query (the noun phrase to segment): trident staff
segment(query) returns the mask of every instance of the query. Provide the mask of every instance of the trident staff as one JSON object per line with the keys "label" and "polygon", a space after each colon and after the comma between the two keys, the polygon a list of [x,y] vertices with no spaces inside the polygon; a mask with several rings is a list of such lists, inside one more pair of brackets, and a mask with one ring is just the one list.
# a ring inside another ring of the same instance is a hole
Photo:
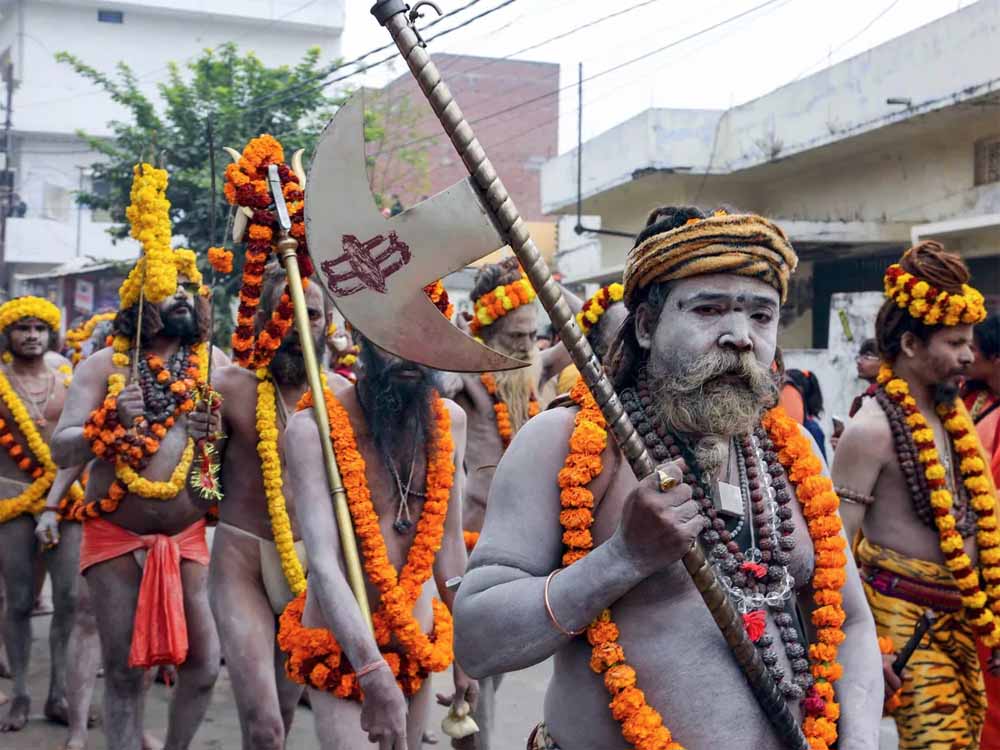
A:
{"label": "trident staff", "polygon": [[365,621],[372,627],[372,621],[363,572],[346,495],[330,437],[330,428],[319,365],[315,350],[297,257],[298,241],[289,234],[291,223],[284,197],[277,166],[272,163],[268,168],[268,181],[280,227],[280,237],[275,249],[285,269],[288,288],[294,307],[295,323],[306,369],[307,378],[313,398],[313,410],[319,432],[325,467],[344,556],[348,580]]}
{"label": "trident staff", "polygon": [[[578,327],[560,289],[553,279],[513,201],[425,48],[425,44],[413,26],[422,6],[428,5],[441,12],[433,2],[418,2],[412,10],[403,0],[379,0],[370,11],[389,33],[467,168],[480,192],[491,218],[505,236],[522,265],[538,296],[610,425],[623,452],[640,479],[652,473],[656,466],[629,420],[611,384]],[[757,700],[787,746],[800,750],[807,750],[808,743],[742,624],[741,620],[718,581],[701,548],[695,544],[684,556],[683,562],[748,680]]]}

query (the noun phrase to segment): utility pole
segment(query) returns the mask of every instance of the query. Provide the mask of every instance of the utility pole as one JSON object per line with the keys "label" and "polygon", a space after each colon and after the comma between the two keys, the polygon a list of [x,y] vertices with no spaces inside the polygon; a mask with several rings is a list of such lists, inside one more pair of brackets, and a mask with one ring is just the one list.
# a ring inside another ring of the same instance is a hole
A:
{"label": "utility pole", "polygon": [[3,72],[3,78],[6,90],[5,118],[4,131],[4,164],[2,185],[5,192],[2,210],[0,210],[0,294],[6,297],[8,292],[7,255],[7,221],[12,212],[13,200],[12,140],[12,104],[14,83],[13,78],[13,63],[8,59]]}

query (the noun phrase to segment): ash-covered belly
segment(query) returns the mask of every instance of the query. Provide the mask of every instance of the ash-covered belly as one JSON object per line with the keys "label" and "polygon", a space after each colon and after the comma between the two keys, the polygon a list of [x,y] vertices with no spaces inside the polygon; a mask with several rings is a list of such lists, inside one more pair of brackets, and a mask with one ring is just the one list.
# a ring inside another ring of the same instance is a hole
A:
{"label": "ash-covered belly", "polygon": [[[612,608],[612,616],[620,631],[619,640],[629,665],[637,671],[638,686],[645,694],[647,702],[661,714],[667,727],[687,750],[748,747],[758,750],[778,750],[782,747],[750,691],[744,677],[700,597],[677,564],[669,574],[650,579],[632,591]],[[545,719],[552,734],[563,750],[590,750],[624,746],[620,726],[612,717],[608,704],[611,698],[601,678],[589,668],[590,648],[583,635],[556,657],[555,672],[546,697]],[[779,645],[779,664],[789,676],[792,672],[773,621],[769,615],[768,630]],[[794,715],[799,716],[798,704],[792,706]],[[664,590],[678,592],[665,598]]]}

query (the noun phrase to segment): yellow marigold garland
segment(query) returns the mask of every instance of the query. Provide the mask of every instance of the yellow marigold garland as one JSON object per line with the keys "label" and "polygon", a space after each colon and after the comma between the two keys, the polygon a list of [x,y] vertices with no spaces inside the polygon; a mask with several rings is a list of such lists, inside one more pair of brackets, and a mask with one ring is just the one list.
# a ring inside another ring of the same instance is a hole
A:
{"label": "yellow marigold garland", "polygon": [[[434,432],[427,446],[426,498],[406,562],[398,575],[389,558],[365,474],[365,462],[359,450],[347,412],[328,388],[323,389],[331,426],[331,436],[348,497],[348,503],[361,548],[366,577],[380,591],[380,606],[373,616],[376,641],[405,695],[416,694],[428,674],[445,670],[453,661],[453,622],[447,607],[435,597],[433,601],[433,634],[425,635],[412,610],[432,572],[435,556],[441,546],[455,470],[453,461],[454,447],[448,410],[442,399],[434,394]],[[289,655],[285,670],[291,679],[344,698],[361,699],[355,673],[332,634],[324,628],[304,628],[301,621],[306,595],[302,594],[290,603],[280,618],[278,646]],[[300,402],[299,409],[312,405],[309,391]],[[398,646],[390,644],[394,636]]]}
{"label": "yellow marigold garland", "polygon": [[[816,608],[811,619],[817,631],[817,642],[810,646],[811,671],[816,681],[813,694],[802,703],[808,715],[802,727],[813,750],[825,750],[836,741],[839,706],[836,702],[832,684],[842,676],[842,667],[836,660],[839,645],[845,640],[841,590],[846,579],[846,543],[840,533],[839,500],[809,442],[783,410],[778,408],[767,413],[761,422],[778,449],[779,459],[793,484],[805,515],[815,550],[814,597]],[[593,546],[592,533],[594,498],[588,486],[603,470],[601,455],[608,442],[605,417],[581,377],[569,395],[580,408],[576,415],[567,458],[558,476],[564,544],[563,565],[568,566],[587,555]],[[681,750],[682,746],[674,740],[658,712],[646,703],[645,695],[636,686],[636,672],[627,664],[609,608],[605,610],[588,626],[587,639],[593,648],[590,667],[603,677],[612,698],[611,707],[613,717],[622,724],[623,738],[638,750]]]}
{"label": "yellow marigold garland", "polygon": [[65,335],[65,341],[71,352],[70,360],[75,367],[83,358],[82,349],[83,343],[90,339],[97,325],[106,321],[113,321],[117,314],[116,312],[97,313],[77,327],[69,329]]}
{"label": "yellow marigold garland", "polygon": [[176,292],[178,273],[187,276],[193,283],[202,284],[202,277],[196,263],[194,251],[181,249],[175,250],[171,247],[172,230],[169,214],[170,204],[166,197],[168,177],[166,170],[158,169],[147,163],[135,164],[130,196],[131,204],[126,210],[126,216],[131,226],[130,235],[142,245],[142,255],[121,286],[119,292],[121,309],[130,308],[138,302],[141,290],[146,300],[156,305]]}
{"label": "yellow marigold garland", "polygon": [[279,432],[277,422],[277,392],[267,369],[261,369],[256,372],[258,379],[256,410],[257,450],[261,463],[261,473],[273,537],[281,561],[282,569],[291,591],[297,596],[306,590],[306,580],[303,568],[295,549],[294,538],[283,492],[282,466],[278,446]]}
{"label": "yellow marigold garland", "polygon": [[587,336],[610,306],[623,300],[624,292],[624,286],[618,281],[601,288],[585,302],[576,316],[576,320],[584,335]]}
{"label": "yellow marigold garland", "polygon": [[979,291],[967,284],[963,284],[961,294],[951,294],[935,287],[907,272],[898,263],[890,265],[884,276],[884,293],[887,298],[894,301],[900,308],[904,308],[914,318],[928,325],[937,325],[954,326],[960,324],[977,324],[983,321],[986,316],[984,297]]}
{"label": "yellow marigold garland", "polygon": [[523,305],[533,302],[536,298],[536,293],[528,279],[523,277],[507,285],[501,285],[483,295],[475,302],[473,319],[470,324],[470,331],[473,336],[478,336],[483,329],[491,325],[511,311]]}
{"label": "yellow marigold garland", "polygon": [[[48,445],[39,433],[36,425],[4,373],[0,370],[0,398],[12,416],[17,428],[31,452],[38,468],[25,455],[14,456],[23,453],[0,419],[0,427],[5,433],[4,443],[8,442],[6,438],[10,436],[10,445],[5,445],[13,458],[19,458],[19,467],[31,476],[33,481],[23,492],[14,497],[0,500],[0,523],[4,523],[20,515],[39,513],[45,505],[46,495],[54,480],[57,468],[51,457]],[[75,503],[82,499],[83,494],[79,484],[74,483],[69,492],[69,502]]]}
{"label": "yellow marigold garland", "polygon": [[[933,430],[919,409],[906,381],[895,375],[888,364],[883,363],[877,379],[889,397],[901,407],[918,452],[918,458],[926,478],[942,553],[960,591],[966,619],[984,644],[993,649],[1000,647],[1000,552],[1000,534],[997,530],[996,493],[976,431],[961,401],[957,399],[950,405],[937,406],[937,412],[949,436],[953,448],[959,459],[959,470],[972,507],[976,512],[980,570],[976,570],[965,551],[962,536],[956,529],[956,520],[953,511],[954,497],[948,486],[946,472],[935,443]],[[983,591],[980,584],[980,572],[987,588]]]}
{"label": "yellow marigold garland", "polygon": [[14,298],[0,305],[0,332],[4,331],[11,325],[19,320],[27,318],[36,318],[47,324],[55,332],[59,332],[61,325],[61,315],[59,310],[53,303],[48,300],[34,296],[23,296]]}
{"label": "yellow marigold garland", "polygon": [[193,461],[194,453],[194,439],[188,438],[185,448],[168,481],[153,481],[141,476],[137,471],[130,466],[121,462],[117,463],[115,469],[115,475],[125,486],[128,492],[148,499],[167,500],[173,499],[184,486]]}

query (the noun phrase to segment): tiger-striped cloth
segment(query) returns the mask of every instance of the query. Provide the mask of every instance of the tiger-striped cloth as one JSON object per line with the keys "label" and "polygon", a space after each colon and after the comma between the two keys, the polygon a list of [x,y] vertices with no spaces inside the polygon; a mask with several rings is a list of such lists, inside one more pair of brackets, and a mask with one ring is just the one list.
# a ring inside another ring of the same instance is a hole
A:
{"label": "tiger-striped cloth", "polygon": [[[939,613],[932,628],[910,659],[901,691],[901,702],[894,715],[899,735],[899,750],[978,750],[986,708],[985,688],[971,629],[960,612]],[[864,586],[879,636],[891,638],[896,652],[901,649],[913,634],[915,624],[927,607],[878,592],[865,581]],[[946,567],[931,562],[913,559],[861,539],[857,548],[858,564],[871,566],[939,586],[953,586],[955,581]]]}

